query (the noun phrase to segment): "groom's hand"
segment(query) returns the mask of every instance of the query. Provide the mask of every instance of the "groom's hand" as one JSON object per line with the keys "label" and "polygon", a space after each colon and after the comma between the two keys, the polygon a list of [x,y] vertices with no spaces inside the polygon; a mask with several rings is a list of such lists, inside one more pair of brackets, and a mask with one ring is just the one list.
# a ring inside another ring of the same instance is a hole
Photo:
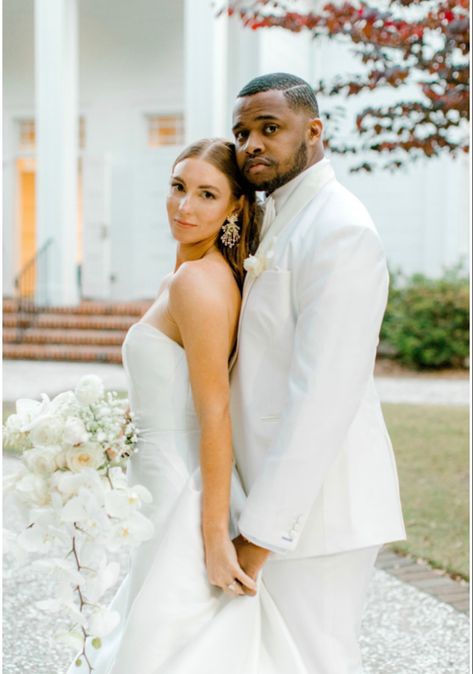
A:
{"label": "groom's hand", "polygon": [[[237,554],[239,563],[242,569],[252,578],[256,580],[257,576],[271,553],[271,551],[265,548],[259,546],[247,540],[240,535],[232,541],[235,547]],[[242,586],[243,591],[247,594],[251,594],[247,587]]]}

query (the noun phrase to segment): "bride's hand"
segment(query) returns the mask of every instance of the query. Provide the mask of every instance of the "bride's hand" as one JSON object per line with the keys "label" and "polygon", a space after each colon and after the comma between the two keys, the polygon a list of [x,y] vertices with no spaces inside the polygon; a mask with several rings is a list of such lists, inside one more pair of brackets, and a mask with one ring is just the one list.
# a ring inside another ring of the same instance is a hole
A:
{"label": "bride's hand", "polygon": [[[214,537],[205,540],[205,558],[208,577],[210,583],[215,586],[219,587],[227,593],[234,595],[242,595],[249,594],[252,596],[256,595],[257,587],[255,581],[243,571],[239,564],[235,547],[228,536]],[[245,591],[241,588],[245,585]]]}

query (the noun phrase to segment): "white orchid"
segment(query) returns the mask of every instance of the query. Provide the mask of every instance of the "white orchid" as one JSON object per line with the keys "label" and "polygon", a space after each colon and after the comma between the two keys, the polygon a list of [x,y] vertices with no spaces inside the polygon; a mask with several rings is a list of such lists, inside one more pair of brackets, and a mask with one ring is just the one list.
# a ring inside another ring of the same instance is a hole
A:
{"label": "white orchid", "polygon": [[128,485],[127,477],[122,468],[118,467],[111,467],[108,472],[108,476],[109,480],[104,480],[104,486],[109,488],[120,489],[126,489]]}
{"label": "white orchid", "polygon": [[110,521],[103,506],[103,497],[98,496],[88,489],[81,489],[78,495],[72,498],[64,505],[60,516],[62,522],[78,523],[81,531],[85,533],[89,538],[96,539],[105,535],[110,527]]}
{"label": "white orchid", "polygon": [[16,402],[16,415],[21,419],[24,426],[23,430],[29,430],[32,422],[37,418],[46,414],[50,404],[49,398],[44,392],[41,396],[41,401],[38,401],[30,399],[18,399]]}
{"label": "white orchid", "polygon": [[104,565],[87,580],[84,587],[84,592],[90,602],[98,602],[106,591],[115,585],[118,580],[120,571],[120,565],[116,562],[111,562],[108,564]]}
{"label": "white orchid", "polygon": [[50,402],[49,409],[49,413],[67,419],[68,417],[76,415],[80,409],[80,404],[75,395],[72,391],[66,391],[59,394]]}
{"label": "white orchid", "polygon": [[107,556],[107,552],[103,540],[95,540],[88,536],[83,536],[81,537],[76,537],[75,543],[77,555],[82,565],[90,569],[93,569],[94,573],[98,573],[100,569],[107,565],[108,561]]}
{"label": "white orchid", "polygon": [[46,553],[50,551],[55,541],[55,535],[47,528],[34,524],[20,533],[17,538],[18,544],[27,552],[31,552]]}
{"label": "white orchid", "polygon": [[76,630],[61,630],[55,633],[55,640],[60,643],[70,647],[75,651],[79,651],[83,645],[83,635],[80,631]]}
{"label": "white orchid", "polygon": [[56,493],[60,495],[65,504],[69,498],[77,495],[82,488],[86,488],[98,495],[103,493],[103,488],[102,479],[94,469],[90,468],[85,468],[79,472],[72,472],[68,470],[64,471],[57,471],[51,476],[50,480],[51,494]]}
{"label": "white orchid", "polygon": [[50,496],[47,479],[43,476],[29,472],[27,472],[16,482],[15,489],[15,493],[23,503],[27,503],[33,505],[48,505],[50,501]]}
{"label": "white orchid", "polygon": [[151,538],[154,532],[154,527],[151,521],[138,511],[132,511],[126,519],[119,521],[111,530],[108,542],[108,546],[111,551],[119,550],[122,547],[134,547]]}
{"label": "white orchid", "polygon": [[5,492],[14,490],[17,484],[21,478],[30,473],[24,464],[20,464],[18,468],[13,472],[3,476],[3,489]]}
{"label": "white orchid", "polygon": [[108,514],[112,517],[127,518],[135,508],[140,507],[142,503],[150,503],[152,499],[150,492],[143,485],[137,485],[132,488],[126,489],[113,489],[106,493],[105,498],[105,507]]}
{"label": "white orchid", "polygon": [[85,582],[85,578],[77,569],[74,561],[56,557],[35,560],[32,565],[47,570],[61,581],[67,581],[72,583],[76,586],[81,587]]}
{"label": "white orchid", "polygon": [[18,543],[18,535],[6,529],[3,529],[3,554],[11,556],[15,563],[19,567],[24,565],[28,562],[29,558],[28,552]]}
{"label": "white orchid", "polygon": [[116,611],[115,611],[102,607],[92,613],[88,621],[88,627],[90,632],[100,638],[105,636],[114,630],[120,620],[120,614]]}
{"label": "white orchid", "polygon": [[61,393],[51,400],[43,394],[41,401],[22,399],[17,402],[16,412],[7,419],[4,429],[4,446],[22,451],[22,462],[18,471],[4,479],[4,488],[14,493],[24,515],[25,529],[16,535],[5,531],[6,551],[25,562],[30,554],[43,555],[33,564],[53,574],[55,581],[55,594],[36,604],[43,610],[64,615],[72,622],[71,629],[58,632],[55,638],[84,654],[88,640],[98,649],[102,638],[115,628],[120,616],[99,603],[104,594],[118,581],[120,569],[118,562],[108,562],[107,553],[124,547],[133,548],[153,535],[153,525],[139,510],[152,500],[150,492],[142,485],[129,485],[126,474],[126,464],[135,447],[137,432],[128,409],[128,400],[119,398],[115,392],[105,393],[102,381],[92,374],[80,380],[75,390]]}

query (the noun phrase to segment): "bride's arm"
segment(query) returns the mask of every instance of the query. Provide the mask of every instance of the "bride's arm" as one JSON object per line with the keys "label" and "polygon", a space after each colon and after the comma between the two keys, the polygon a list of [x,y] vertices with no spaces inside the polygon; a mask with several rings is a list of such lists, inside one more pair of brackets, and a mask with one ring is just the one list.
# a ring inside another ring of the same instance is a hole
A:
{"label": "bride's arm", "polygon": [[238,311],[233,288],[226,272],[219,269],[216,265],[203,260],[182,265],[172,281],[169,291],[169,311],[178,328],[186,354],[195,408],[200,427],[200,460],[203,488],[202,511],[202,529],[206,554],[207,568],[210,582],[224,589],[236,578],[254,591],[256,585],[240,568],[229,534],[230,489],[233,460],[231,425],[229,406],[230,391],[228,369],[228,360],[232,347]]}

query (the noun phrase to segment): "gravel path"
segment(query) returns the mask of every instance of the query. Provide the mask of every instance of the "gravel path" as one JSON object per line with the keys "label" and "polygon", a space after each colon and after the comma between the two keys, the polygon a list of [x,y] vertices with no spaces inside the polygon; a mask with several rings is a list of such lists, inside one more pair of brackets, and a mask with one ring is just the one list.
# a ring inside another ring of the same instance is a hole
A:
{"label": "gravel path", "polygon": [[62,391],[74,388],[81,376],[88,374],[95,374],[102,378],[106,387],[110,389],[126,389],[125,374],[122,366],[116,364],[42,361],[3,360],[3,401],[14,401],[21,397],[38,398],[44,392],[51,397]]}
{"label": "gravel path", "polygon": [[375,381],[379,396],[383,402],[396,403],[467,406],[470,401],[470,389],[468,379],[425,378],[415,377],[376,377]]}
{"label": "gravel path", "polygon": [[[363,622],[361,639],[366,674],[469,674],[469,619],[462,613],[411,586],[401,582],[383,571],[376,569],[371,585]],[[72,656],[48,638],[60,627],[57,621],[37,609],[34,602],[51,595],[48,577],[29,566],[16,575],[8,563],[4,566],[3,601],[4,628],[3,674],[64,674]],[[12,530],[19,525],[18,513],[11,497],[7,497],[4,506],[4,526]],[[16,461],[6,456],[4,460],[4,474],[14,470]]]}

